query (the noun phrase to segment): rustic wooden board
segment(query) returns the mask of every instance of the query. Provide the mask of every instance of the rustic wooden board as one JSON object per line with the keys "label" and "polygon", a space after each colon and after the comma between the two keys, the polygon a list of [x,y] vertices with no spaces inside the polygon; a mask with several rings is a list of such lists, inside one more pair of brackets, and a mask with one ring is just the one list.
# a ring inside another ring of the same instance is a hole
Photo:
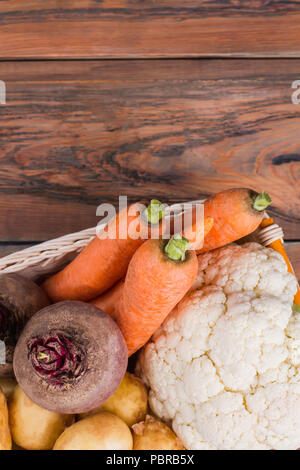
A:
{"label": "rustic wooden board", "polygon": [[1,0],[0,5],[0,42],[1,46],[0,58],[67,58],[78,58],[179,57],[228,56],[251,57],[300,57],[300,0],[289,1],[275,0],[186,0],[165,0],[155,1],[133,0],[78,0],[58,2],[53,0],[45,0],[38,2],[28,2],[28,0]]}
{"label": "rustic wooden board", "polygon": [[7,84],[7,105],[0,106],[0,241],[40,241],[92,226],[98,221],[95,215],[97,205],[103,202],[115,202],[117,195],[127,195],[132,199],[155,196],[166,201],[195,199],[229,187],[246,186],[269,192],[274,199],[273,213],[284,228],[286,239],[300,239],[300,188],[298,183],[300,175],[300,106],[291,103],[291,83],[299,77],[300,60],[215,60],[115,61],[68,61],[0,62],[0,76]]}
{"label": "rustic wooden board", "polygon": [[17,243],[19,244],[11,243],[6,243],[4,244],[0,242],[0,258],[4,257],[8,255],[19,251],[30,247],[33,244],[23,244]]}
{"label": "rustic wooden board", "polygon": [[290,243],[286,243],[286,247],[289,258],[291,261],[296,275],[298,280],[300,281],[300,242],[288,242]]}

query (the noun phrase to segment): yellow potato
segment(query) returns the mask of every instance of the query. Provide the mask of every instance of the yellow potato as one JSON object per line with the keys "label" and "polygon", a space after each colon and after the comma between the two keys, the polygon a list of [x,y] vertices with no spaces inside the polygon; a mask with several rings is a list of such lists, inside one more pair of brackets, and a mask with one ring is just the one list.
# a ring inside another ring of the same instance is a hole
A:
{"label": "yellow potato", "polygon": [[16,387],[9,401],[9,417],[12,435],[14,442],[19,446],[28,450],[50,450],[61,433],[65,430],[66,426],[70,425],[74,419],[72,415],[63,415],[43,409],[31,401],[25,394],[19,386]]}
{"label": "yellow potato", "polygon": [[132,436],[129,428],[119,417],[107,412],[103,411],[90,416],[74,424],[65,430],[58,439],[55,444],[53,450],[132,450]]}
{"label": "yellow potato", "polygon": [[0,387],[0,450],[11,450],[12,446],[11,434],[10,433],[8,418],[8,412],[6,398]]}
{"label": "yellow potato", "polygon": [[168,426],[161,422],[155,419],[151,416],[147,415],[146,420],[142,422],[136,424],[132,427],[133,433],[133,450],[183,450],[184,448],[179,438],[175,434]]}
{"label": "yellow potato", "polygon": [[86,413],[80,415],[81,419],[103,410],[113,413],[119,417],[130,427],[134,424],[144,419],[147,413],[147,389],[141,380],[132,374],[126,372],[126,373],[120,385],[114,394],[99,407]]}
{"label": "yellow potato", "polygon": [[8,400],[11,395],[12,395],[13,391],[17,384],[16,380],[14,378],[8,377],[0,377],[0,386],[7,400]]}

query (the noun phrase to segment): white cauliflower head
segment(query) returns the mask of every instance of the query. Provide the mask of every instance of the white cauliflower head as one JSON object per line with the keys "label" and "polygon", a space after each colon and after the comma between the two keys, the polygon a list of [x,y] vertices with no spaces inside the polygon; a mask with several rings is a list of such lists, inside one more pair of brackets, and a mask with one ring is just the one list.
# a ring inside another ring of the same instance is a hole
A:
{"label": "white cauliflower head", "polygon": [[255,243],[248,243],[242,246],[232,245],[199,256],[199,274],[193,289],[169,316],[139,356],[137,372],[150,388],[149,400],[152,410],[162,419],[172,424],[174,430],[188,449],[295,449],[300,447],[300,363],[300,316],[292,312],[293,299],[297,285],[294,276],[287,272],[286,264],[280,254]]}

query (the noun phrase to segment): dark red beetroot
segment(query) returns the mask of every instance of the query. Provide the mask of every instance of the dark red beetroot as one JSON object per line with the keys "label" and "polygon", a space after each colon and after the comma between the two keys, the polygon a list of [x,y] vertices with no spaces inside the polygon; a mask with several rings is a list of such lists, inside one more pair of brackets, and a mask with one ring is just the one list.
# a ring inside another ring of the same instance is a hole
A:
{"label": "dark red beetroot", "polygon": [[86,412],[101,405],[116,390],[123,378],[127,367],[128,353],[125,342],[117,324],[106,314],[98,308],[86,303],[78,301],[64,301],[45,308],[32,317],[25,327],[16,346],[13,360],[14,370],[18,383],[31,400],[43,408],[63,414],[72,414]]}
{"label": "dark red beetroot", "polygon": [[29,318],[39,310],[49,305],[50,302],[45,292],[32,281],[17,274],[4,274],[0,275],[0,340],[4,342],[5,346],[5,364],[0,364],[0,375],[13,375],[12,363],[14,347],[23,328]]}

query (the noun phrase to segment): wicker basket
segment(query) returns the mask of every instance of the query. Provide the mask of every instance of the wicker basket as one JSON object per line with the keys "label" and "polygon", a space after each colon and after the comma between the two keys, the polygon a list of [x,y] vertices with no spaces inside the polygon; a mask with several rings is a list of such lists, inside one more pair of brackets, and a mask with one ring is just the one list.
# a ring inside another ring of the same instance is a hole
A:
{"label": "wicker basket", "polygon": [[[95,236],[96,232],[104,228],[105,224],[99,224],[98,226],[51,240],[17,252],[9,255],[0,259],[0,273],[6,273],[17,272],[30,279],[35,280],[42,278],[59,270],[71,261]],[[264,229],[259,229],[251,235],[251,240],[259,242],[266,246],[272,241],[279,238],[283,239],[283,233],[281,228],[276,223]],[[167,206],[166,217],[170,217],[170,213],[180,215],[185,210],[187,204],[195,204],[203,203],[204,199],[200,200],[170,205],[172,206]]]}

